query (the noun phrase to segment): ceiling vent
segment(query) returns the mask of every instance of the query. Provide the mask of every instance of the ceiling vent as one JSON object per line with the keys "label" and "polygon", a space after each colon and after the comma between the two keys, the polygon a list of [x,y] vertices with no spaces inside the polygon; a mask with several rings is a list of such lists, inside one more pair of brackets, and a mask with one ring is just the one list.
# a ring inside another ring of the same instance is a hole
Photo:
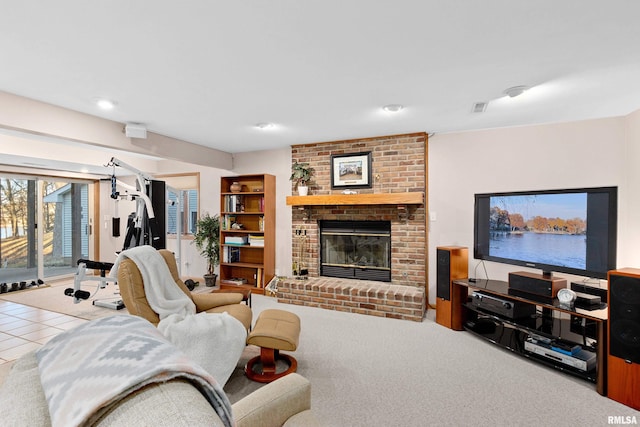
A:
{"label": "ceiling vent", "polygon": [[472,113],[482,113],[486,111],[488,104],[487,102],[477,102],[473,104],[472,109]]}

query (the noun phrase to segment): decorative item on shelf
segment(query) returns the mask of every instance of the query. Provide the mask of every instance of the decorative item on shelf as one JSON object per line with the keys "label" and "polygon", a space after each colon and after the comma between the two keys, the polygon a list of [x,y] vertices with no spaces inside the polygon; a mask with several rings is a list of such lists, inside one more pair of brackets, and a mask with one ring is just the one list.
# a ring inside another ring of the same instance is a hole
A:
{"label": "decorative item on shelf", "polygon": [[234,181],[230,186],[230,190],[231,192],[236,193],[241,192],[242,188],[242,184],[236,181]]}
{"label": "decorative item on shelf", "polygon": [[278,288],[277,290],[279,279],[281,279],[277,276],[273,276],[273,277],[269,283],[265,286],[265,294],[269,296],[273,296],[273,297],[277,296]]}
{"label": "decorative item on shelf", "polygon": [[231,224],[231,228],[236,230],[240,230],[244,228],[244,225],[241,223],[236,223],[238,222]]}
{"label": "decorative item on shelf", "polygon": [[568,288],[562,288],[557,292],[557,297],[561,306],[570,308],[573,307],[574,303],[576,299],[576,293]]}
{"label": "decorative item on shelf", "polygon": [[193,236],[193,242],[200,251],[200,254],[206,258],[207,262],[207,272],[204,276],[206,286],[210,287],[215,286],[217,276],[214,272],[215,267],[219,266],[220,258],[220,220],[218,215],[211,216],[207,213],[203,213],[196,223],[196,231]]}
{"label": "decorative item on shelf", "polygon": [[300,196],[306,196],[308,193],[308,184],[311,180],[315,171],[308,163],[300,163],[296,161],[292,166],[292,173],[290,179],[295,185],[297,189]]}

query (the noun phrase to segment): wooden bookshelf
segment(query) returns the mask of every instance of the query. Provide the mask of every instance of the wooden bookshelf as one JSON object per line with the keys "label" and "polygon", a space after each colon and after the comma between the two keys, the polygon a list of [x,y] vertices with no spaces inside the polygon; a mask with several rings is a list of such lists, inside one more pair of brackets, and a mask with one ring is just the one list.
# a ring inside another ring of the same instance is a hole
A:
{"label": "wooden bookshelf", "polygon": [[[275,176],[266,174],[260,175],[244,175],[221,178],[220,207],[220,235],[221,248],[220,281],[221,286],[239,286],[264,295],[264,287],[275,276]],[[240,191],[231,191],[232,184],[236,182],[241,185]]]}

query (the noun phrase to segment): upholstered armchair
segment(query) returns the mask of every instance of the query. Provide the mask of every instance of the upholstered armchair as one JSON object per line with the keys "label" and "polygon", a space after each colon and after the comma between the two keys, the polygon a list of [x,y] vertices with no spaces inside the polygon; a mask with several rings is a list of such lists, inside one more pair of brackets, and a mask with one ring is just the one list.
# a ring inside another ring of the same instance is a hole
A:
{"label": "upholstered armchair", "polygon": [[[243,295],[234,293],[212,293],[192,294],[180,278],[178,272],[175,257],[171,251],[163,249],[158,251],[163,257],[176,284],[195,304],[197,313],[201,312],[218,313],[226,312],[237,319],[249,330],[252,322],[252,310],[246,305],[241,303]],[[161,321],[158,315],[150,306],[145,294],[143,279],[141,274],[134,261],[130,259],[123,259],[120,263],[117,273],[117,279],[122,299],[129,313],[142,317],[156,325]]]}

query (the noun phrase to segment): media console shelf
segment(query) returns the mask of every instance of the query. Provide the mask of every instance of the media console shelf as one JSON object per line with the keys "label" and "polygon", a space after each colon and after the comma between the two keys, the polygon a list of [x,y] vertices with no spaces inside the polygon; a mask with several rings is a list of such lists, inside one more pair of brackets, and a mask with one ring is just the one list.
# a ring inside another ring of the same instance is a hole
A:
{"label": "media console shelf", "polygon": [[[464,302],[462,312],[464,329],[517,354],[596,384],[596,389],[599,394],[606,395],[606,371],[607,356],[606,351],[607,309],[605,305],[592,310],[562,306],[556,298],[548,301],[539,301],[515,295],[509,293],[509,286],[507,282],[494,280],[477,280],[473,283],[467,279],[453,280],[453,286],[469,292],[470,298]],[[581,347],[581,356],[595,354],[595,365],[585,369],[573,367],[562,361],[564,355],[556,350],[540,351],[546,355],[537,354],[530,349],[550,345],[546,342]],[[501,314],[499,310],[484,309],[482,305],[474,304],[472,296],[474,292],[493,297],[511,307],[517,305],[524,314],[513,318]]]}

